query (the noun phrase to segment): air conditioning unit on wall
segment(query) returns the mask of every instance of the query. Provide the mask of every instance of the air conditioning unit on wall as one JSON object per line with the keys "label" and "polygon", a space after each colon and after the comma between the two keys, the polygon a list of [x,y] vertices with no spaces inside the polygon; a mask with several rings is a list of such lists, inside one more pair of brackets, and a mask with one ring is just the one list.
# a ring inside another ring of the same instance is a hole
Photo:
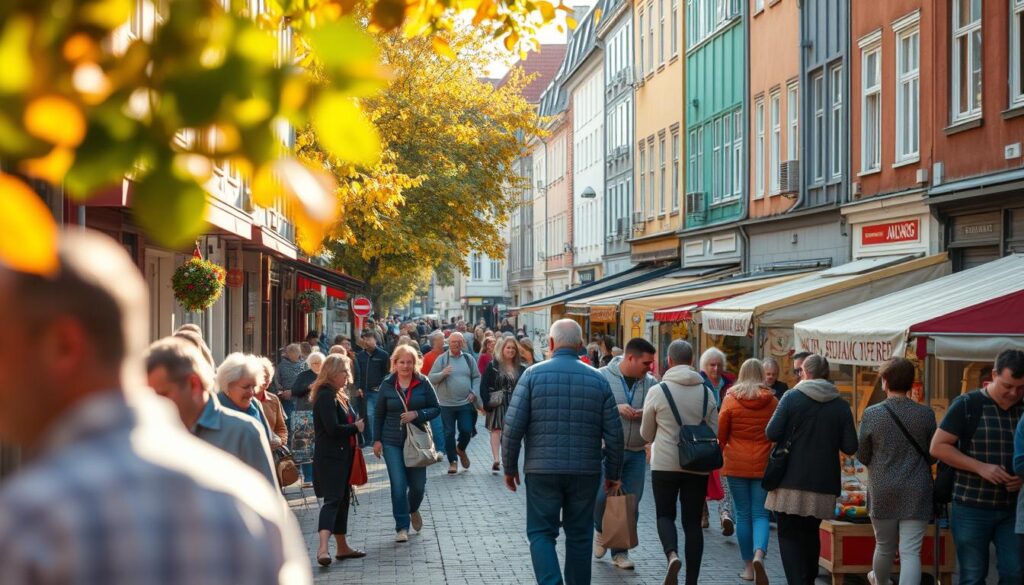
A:
{"label": "air conditioning unit on wall", "polygon": [[785,194],[795,194],[799,192],[800,184],[800,167],[799,160],[792,160],[788,161],[784,161],[780,164],[779,171],[779,177],[780,193]]}

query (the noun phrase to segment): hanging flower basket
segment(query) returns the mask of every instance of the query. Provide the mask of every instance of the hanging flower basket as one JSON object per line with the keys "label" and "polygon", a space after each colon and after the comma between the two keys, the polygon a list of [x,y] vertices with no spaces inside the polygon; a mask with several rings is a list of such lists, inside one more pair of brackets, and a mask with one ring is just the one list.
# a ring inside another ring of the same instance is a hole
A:
{"label": "hanging flower basket", "polygon": [[201,258],[193,257],[177,268],[172,277],[172,288],[176,299],[181,306],[191,312],[201,312],[212,306],[221,296],[225,284],[226,272],[223,267]]}
{"label": "hanging flower basket", "polygon": [[312,289],[308,289],[299,293],[297,297],[297,302],[300,309],[303,313],[310,313],[322,310],[326,305],[326,300],[322,294]]}

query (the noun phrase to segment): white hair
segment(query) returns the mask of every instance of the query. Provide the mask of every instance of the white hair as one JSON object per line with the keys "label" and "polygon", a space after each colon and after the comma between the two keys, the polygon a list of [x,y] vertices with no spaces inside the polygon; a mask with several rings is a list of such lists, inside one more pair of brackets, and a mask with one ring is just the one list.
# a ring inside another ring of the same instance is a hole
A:
{"label": "white hair", "polygon": [[549,331],[549,335],[554,345],[554,349],[565,348],[571,348],[575,349],[581,346],[583,342],[583,334],[580,325],[575,321],[571,319],[561,319],[552,324]]}
{"label": "white hair", "polygon": [[300,343],[291,343],[285,347],[285,355],[296,355],[301,356],[301,351],[302,349]]}
{"label": "white hair", "polygon": [[703,352],[699,361],[699,366],[701,371],[706,371],[709,364],[713,361],[718,360],[724,370],[727,360],[726,356],[722,351],[715,347],[711,347]]}
{"label": "white hair", "polygon": [[465,345],[466,339],[464,334],[460,332],[456,331],[452,331],[450,334],[448,339],[449,343],[453,338],[457,338],[461,340]]}
{"label": "white hair", "polygon": [[216,374],[216,381],[219,390],[225,391],[230,384],[247,377],[255,378],[257,386],[264,384],[264,371],[259,359],[251,355],[236,352],[228,355],[217,369]]}
{"label": "white hair", "polygon": [[[326,357],[320,351],[314,350],[307,356],[306,361],[307,365],[309,365],[314,361],[318,361],[323,363]],[[339,347],[338,345],[334,347]]]}

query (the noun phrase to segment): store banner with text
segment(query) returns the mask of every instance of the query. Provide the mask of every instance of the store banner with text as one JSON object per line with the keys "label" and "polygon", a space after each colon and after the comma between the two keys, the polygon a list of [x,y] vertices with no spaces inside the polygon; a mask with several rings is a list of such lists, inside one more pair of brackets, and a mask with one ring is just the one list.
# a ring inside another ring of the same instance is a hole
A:
{"label": "store banner with text", "polygon": [[869,366],[878,366],[893,356],[902,356],[906,350],[906,332],[846,332],[813,330],[798,325],[794,329],[794,344],[797,352],[806,351],[823,355],[831,362],[838,364]]}
{"label": "store banner with text", "polygon": [[750,329],[752,318],[752,312],[746,311],[724,311],[704,310],[701,314],[701,318],[704,332],[711,335],[721,335],[737,337],[746,337]]}

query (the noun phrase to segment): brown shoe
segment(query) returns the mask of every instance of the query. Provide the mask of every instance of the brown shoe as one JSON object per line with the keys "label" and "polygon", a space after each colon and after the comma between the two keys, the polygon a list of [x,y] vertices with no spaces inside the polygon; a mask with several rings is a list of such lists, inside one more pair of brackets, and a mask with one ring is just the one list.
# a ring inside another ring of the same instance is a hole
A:
{"label": "brown shoe", "polygon": [[456,475],[458,472],[457,463],[453,462],[449,463],[449,468],[447,473],[450,475]]}
{"label": "brown shoe", "polygon": [[461,464],[463,468],[468,469],[470,466],[470,460],[467,453],[462,449],[457,448],[457,454],[459,458]]}
{"label": "brown shoe", "polygon": [[423,523],[421,514],[417,511],[411,513],[411,526],[416,532],[420,532],[422,529]]}

